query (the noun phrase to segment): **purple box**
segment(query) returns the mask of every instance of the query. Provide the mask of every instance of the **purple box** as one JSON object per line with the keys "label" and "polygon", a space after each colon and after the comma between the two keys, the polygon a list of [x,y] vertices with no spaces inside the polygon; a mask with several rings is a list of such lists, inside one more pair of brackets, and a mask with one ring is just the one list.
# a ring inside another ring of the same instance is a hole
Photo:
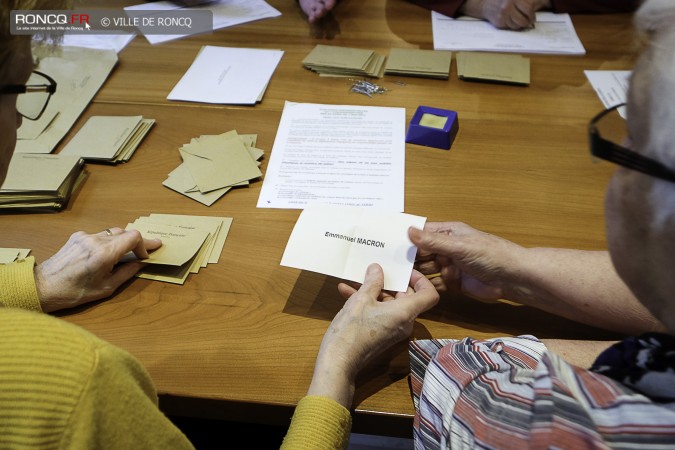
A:
{"label": "purple box", "polygon": [[431,147],[445,149],[450,149],[458,131],[458,117],[457,112],[425,106],[419,106],[416,111],[410,123],[406,136],[406,142]]}

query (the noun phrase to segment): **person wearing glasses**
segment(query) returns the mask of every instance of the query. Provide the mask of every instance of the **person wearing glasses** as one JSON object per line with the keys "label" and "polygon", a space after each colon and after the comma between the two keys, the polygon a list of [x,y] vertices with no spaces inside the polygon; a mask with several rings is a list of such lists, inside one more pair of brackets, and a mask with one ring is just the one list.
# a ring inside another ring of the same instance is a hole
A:
{"label": "person wearing glasses", "polygon": [[[578,321],[631,336],[617,343],[600,342],[540,340],[530,335],[489,339],[416,339],[409,343],[412,394],[415,411],[413,435],[416,449],[483,448],[626,448],[656,449],[675,448],[675,278],[672,273],[675,262],[675,118],[675,3],[670,0],[646,0],[635,16],[635,26],[648,40],[634,68],[629,88],[626,121],[617,116],[619,105],[599,114],[589,122],[590,153],[620,166],[608,184],[605,207],[609,252],[524,247],[457,222],[429,223],[421,230],[411,228],[408,235],[418,249],[416,268],[425,275],[441,273],[431,281],[438,291],[456,290],[481,301],[507,299]],[[418,301],[425,288],[403,300],[410,308],[394,308],[390,301],[378,302],[381,275],[374,268],[359,291],[342,286],[343,295],[353,294],[328,328],[321,345],[307,396],[299,401],[282,448],[346,448],[356,376],[371,359],[410,334],[412,326],[395,328],[394,316],[405,316],[410,322],[431,303]],[[625,133],[615,134],[618,123]]]}
{"label": "person wearing glasses", "polygon": [[[36,266],[33,256],[9,265],[0,265],[0,305],[18,307],[35,311],[50,312],[73,307],[110,296],[120,285],[130,279],[143,265],[138,262],[130,262],[117,265],[123,255],[131,251],[141,258],[146,258],[149,252],[162,244],[160,240],[144,240],[137,231],[126,231],[120,228],[110,228],[96,234],[74,233],[62,249],[49,259]],[[9,31],[9,11],[7,3],[3,1],[0,57],[2,61],[0,73],[0,186],[5,179],[16,142],[18,128],[24,120],[38,120],[59,86],[48,74],[34,71],[29,36],[12,36]],[[36,2],[19,1],[14,10]],[[53,4],[46,5],[45,9],[53,8]]]}
{"label": "person wearing glasses", "polygon": [[[45,313],[72,307],[110,296],[122,283],[130,279],[141,267],[140,262],[118,264],[122,255],[132,251],[140,258],[147,257],[147,252],[160,246],[161,241],[145,240],[136,232],[128,232],[117,227],[93,234],[75,233],[55,255],[36,266],[32,257],[0,267],[0,448],[98,448],[189,449],[194,448],[186,437],[159,411],[156,391],[147,372],[130,354],[99,339],[82,329]],[[12,36],[9,30],[11,10],[68,9],[67,1],[41,0],[5,0],[0,5],[0,185],[4,181],[16,142],[17,130],[23,120],[34,120],[40,117],[58,86],[47,74],[34,71],[30,36]]]}

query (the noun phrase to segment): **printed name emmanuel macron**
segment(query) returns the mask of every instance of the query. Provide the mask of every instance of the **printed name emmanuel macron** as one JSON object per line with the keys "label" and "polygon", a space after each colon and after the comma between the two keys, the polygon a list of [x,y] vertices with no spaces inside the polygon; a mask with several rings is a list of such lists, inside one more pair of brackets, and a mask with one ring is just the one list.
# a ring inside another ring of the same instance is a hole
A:
{"label": "printed name emmanuel macron", "polygon": [[351,237],[339,234],[329,232],[325,232],[325,237],[335,238],[345,240],[349,242],[354,242],[360,244],[383,248],[385,247],[385,243],[380,241],[369,239]]}

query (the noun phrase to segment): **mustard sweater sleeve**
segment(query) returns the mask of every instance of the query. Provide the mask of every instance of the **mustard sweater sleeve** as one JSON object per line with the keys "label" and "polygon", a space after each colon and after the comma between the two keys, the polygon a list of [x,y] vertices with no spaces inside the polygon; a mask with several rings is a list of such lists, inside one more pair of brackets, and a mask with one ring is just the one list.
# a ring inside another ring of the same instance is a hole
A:
{"label": "mustard sweater sleeve", "polygon": [[281,447],[282,450],[294,450],[298,449],[307,450],[314,449],[318,450],[341,449],[347,449],[351,427],[351,416],[349,411],[334,400],[319,396],[306,396],[299,401],[294,413],[289,430],[286,435]]}
{"label": "mustard sweater sleeve", "polygon": [[47,315],[0,307],[0,448],[79,449],[192,449],[190,442],[158,409],[156,393],[147,372],[130,354],[99,339],[79,327]]}
{"label": "mustard sweater sleeve", "polygon": [[8,264],[0,264],[0,306],[13,307],[42,312],[41,308],[34,277],[33,271],[35,260],[32,256],[22,260]]}

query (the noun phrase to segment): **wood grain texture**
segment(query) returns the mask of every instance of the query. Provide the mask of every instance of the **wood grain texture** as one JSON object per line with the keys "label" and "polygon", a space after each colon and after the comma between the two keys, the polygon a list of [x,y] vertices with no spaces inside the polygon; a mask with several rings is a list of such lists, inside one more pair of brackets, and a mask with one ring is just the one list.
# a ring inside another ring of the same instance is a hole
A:
{"label": "wood grain texture", "polygon": [[[386,55],[392,47],[433,49],[429,12],[401,0],[343,0],[322,27],[309,26],[293,1],[269,0],[283,16],[154,46],[138,36],[119,56],[119,64],[64,142],[92,115],[143,115],[158,121],[129,163],[115,167],[88,165],[90,175],[66,211],[56,214],[13,214],[0,217],[1,246],[32,248],[39,262],[55,252],[76,229],[94,233],[111,226],[124,226],[143,214],[168,213],[234,217],[234,221],[219,263],[190,276],[183,287],[140,279],[128,283],[112,298],[61,315],[134,354],[151,373],[168,413],[284,424],[309,385],[316,353],[324,331],[342,304],[334,278],[279,266],[280,259],[299,211],[255,208],[262,181],[232,191],[208,208],[160,185],[181,160],[177,148],[196,136],[230,131],[259,134],[258,146],[267,152],[262,168],[264,174],[285,101],[405,107],[408,121],[420,104],[458,111],[460,131],[451,151],[406,145],[405,209],[408,213],[426,216],[430,221],[458,220],[525,245],[604,249],[603,191],[614,167],[592,163],[587,146],[586,123],[602,106],[583,74],[584,69],[631,69],[635,51],[629,15],[577,16],[572,19],[587,50],[586,56],[531,55],[532,83],[528,88],[458,81],[453,64],[450,80],[386,77],[379,82],[392,90],[373,99],[349,92],[349,80],[325,78],[302,68],[301,61],[317,43],[374,49]],[[187,69],[202,45],[283,49],[285,53],[261,103],[251,108],[166,101],[166,96]],[[482,304],[448,294],[438,307],[419,318],[413,338],[441,337],[452,338],[526,334],[560,338],[604,338],[608,334],[523,307]],[[359,378],[355,402],[355,430],[408,436],[413,410],[408,383],[407,345],[401,343]],[[97,2],[104,6],[135,2]]]}

